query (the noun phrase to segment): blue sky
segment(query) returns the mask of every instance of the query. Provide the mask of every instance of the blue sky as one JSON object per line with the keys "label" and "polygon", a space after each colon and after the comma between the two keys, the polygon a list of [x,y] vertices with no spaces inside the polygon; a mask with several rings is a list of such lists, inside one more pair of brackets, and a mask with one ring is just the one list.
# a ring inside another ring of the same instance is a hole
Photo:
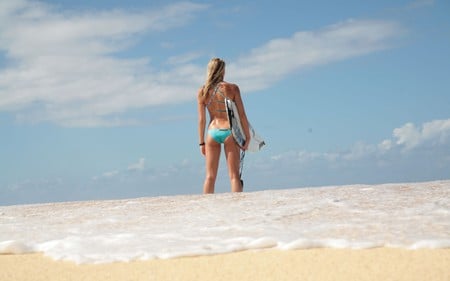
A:
{"label": "blue sky", "polygon": [[[250,121],[268,143],[260,153],[248,153],[245,162],[244,178],[246,191],[344,184],[424,181],[450,179],[450,2],[434,0],[376,1],[280,1],[275,5],[273,1],[205,1],[189,2],[167,1],[36,1],[12,0],[0,2],[0,205],[42,202],[121,198],[201,193],[204,174],[204,160],[198,151],[196,92],[204,80],[207,63],[211,57],[222,57],[227,63],[226,80],[239,84]],[[225,164],[222,160],[216,192],[229,192],[229,186]]]}

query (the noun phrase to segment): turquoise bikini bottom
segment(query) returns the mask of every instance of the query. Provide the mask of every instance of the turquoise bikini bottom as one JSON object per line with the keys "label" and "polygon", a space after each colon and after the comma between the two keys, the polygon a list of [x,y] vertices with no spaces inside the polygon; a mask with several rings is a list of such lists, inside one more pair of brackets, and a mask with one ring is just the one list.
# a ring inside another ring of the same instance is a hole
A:
{"label": "turquoise bikini bottom", "polygon": [[227,139],[227,137],[231,135],[231,130],[229,129],[218,129],[214,128],[208,130],[208,134],[217,142],[221,144],[222,143]]}

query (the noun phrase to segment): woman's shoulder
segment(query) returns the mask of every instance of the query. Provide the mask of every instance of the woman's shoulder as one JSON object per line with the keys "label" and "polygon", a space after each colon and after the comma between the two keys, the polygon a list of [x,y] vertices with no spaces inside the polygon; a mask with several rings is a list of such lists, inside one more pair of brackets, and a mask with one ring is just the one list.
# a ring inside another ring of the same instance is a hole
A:
{"label": "woman's shoulder", "polygon": [[204,85],[202,85],[198,90],[197,94],[197,98],[199,101],[200,102],[204,102],[205,98],[205,96],[203,94]]}
{"label": "woman's shoulder", "polygon": [[239,94],[239,89],[238,85],[233,83],[227,82],[223,81],[225,82],[222,82],[222,85],[225,91],[229,93],[230,93],[234,94],[232,95]]}

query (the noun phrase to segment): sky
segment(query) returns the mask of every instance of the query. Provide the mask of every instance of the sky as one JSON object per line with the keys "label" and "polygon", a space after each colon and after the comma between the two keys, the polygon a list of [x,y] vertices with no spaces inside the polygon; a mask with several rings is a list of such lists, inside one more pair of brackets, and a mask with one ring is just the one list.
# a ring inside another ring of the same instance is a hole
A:
{"label": "sky", "polygon": [[[6,205],[83,200],[99,200],[201,193],[204,176],[204,159],[198,147],[196,92],[205,80],[207,62],[214,56],[226,60],[226,80],[239,86],[249,120],[267,144],[261,152],[246,154],[243,175],[246,191],[339,185],[450,180],[450,2],[441,0],[367,1],[262,1],[176,1],[0,0],[0,205]],[[223,154],[215,192],[230,192],[230,187]]]}

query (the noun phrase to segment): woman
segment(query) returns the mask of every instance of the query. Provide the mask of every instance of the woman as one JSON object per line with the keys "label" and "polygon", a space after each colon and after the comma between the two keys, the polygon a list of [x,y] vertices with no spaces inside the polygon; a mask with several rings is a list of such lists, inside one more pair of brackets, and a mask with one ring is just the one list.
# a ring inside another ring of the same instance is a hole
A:
{"label": "woman", "polygon": [[[221,151],[221,144],[224,144],[225,153],[226,157],[232,192],[242,192],[243,188],[240,179],[239,171],[240,161],[240,149],[247,150],[250,138],[249,127],[243,104],[238,86],[224,81],[225,69],[225,62],[218,58],[212,58],[208,64],[206,82],[198,91],[199,143],[201,152],[206,158],[206,176],[203,189],[203,193],[214,193],[214,189],[218,168]],[[240,118],[245,134],[247,142],[240,148],[232,136],[224,102],[225,96],[235,102],[238,109]],[[207,134],[205,134],[206,120],[206,109],[208,110],[210,118]]]}

